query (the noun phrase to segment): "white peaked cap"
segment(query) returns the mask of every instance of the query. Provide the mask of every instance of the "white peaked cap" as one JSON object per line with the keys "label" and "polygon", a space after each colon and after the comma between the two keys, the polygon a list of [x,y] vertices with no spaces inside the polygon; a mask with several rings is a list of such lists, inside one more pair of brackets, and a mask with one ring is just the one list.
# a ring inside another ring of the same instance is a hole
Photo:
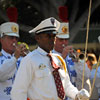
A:
{"label": "white peaked cap", "polygon": [[37,26],[33,29],[29,31],[29,33],[33,33],[37,34],[45,32],[45,33],[49,31],[53,31],[54,34],[56,34],[58,29],[60,25],[60,22],[55,19],[56,18],[51,17],[49,18],[44,20]]}
{"label": "white peaked cap", "polygon": [[0,30],[0,36],[3,37],[5,35],[12,36],[19,37],[19,27],[17,23],[11,22],[7,22],[2,24],[1,23]]}
{"label": "white peaked cap", "polygon": [[64,39],[62,38],[67,39],[69,38],[69,23],[65,22],[67,23],[63,22],[65,23],[60,23],[60,26],[58,30],[58,35],[57,33],[56,37],[60,38]]}

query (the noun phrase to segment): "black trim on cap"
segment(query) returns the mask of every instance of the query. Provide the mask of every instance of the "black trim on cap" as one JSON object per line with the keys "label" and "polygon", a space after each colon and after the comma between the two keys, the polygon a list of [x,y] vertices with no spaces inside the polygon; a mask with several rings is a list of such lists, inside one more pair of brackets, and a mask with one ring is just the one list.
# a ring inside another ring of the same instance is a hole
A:
{"label": "black trim on cap", "polygon": [[55,34],[59,33],[55,30],[45,30],[47,31],[38,32],[40,33],[35,33],[36,35],[43,34],[41,33],[46,34],[44,33],[48,34],[52,34],[51,33]]}
{"label": "black trim on cap", "polygon": [[34,32],[38,33],[38,31],[39,31],[51,28],[57,28],[53,26],[48,26],[50,27],[45,27],[40,29]]}

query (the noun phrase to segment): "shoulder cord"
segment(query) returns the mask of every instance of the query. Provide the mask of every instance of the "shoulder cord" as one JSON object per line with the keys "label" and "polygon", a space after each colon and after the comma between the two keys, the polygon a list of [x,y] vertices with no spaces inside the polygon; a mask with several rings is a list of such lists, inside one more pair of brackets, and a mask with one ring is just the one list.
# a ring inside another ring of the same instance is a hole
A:
{"label": "shoulder cord", "polygon": [[60,60],[63,65],[63,66],[65,73],[67,72],[66,67],[66,65],[63,59],[61,59],[63,58],[57,55],[58,59]]}

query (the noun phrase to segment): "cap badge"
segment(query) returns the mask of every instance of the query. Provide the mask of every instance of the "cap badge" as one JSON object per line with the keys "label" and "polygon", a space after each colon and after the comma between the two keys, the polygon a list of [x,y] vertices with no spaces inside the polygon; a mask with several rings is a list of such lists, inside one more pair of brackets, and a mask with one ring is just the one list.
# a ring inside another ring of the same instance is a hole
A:
{"label": "cap badge", "polygon": [[17,26],[12,26],[11,28],[13,32],[18,32],[18,30]]}
{"label": "cap badge", "polygon": [[52,18],[50,19],[52,24],[54,25],[55,21],[55,20],[56,19]]}
{"label": "cap badge", "polygon": [[62,32],[65,33],[67,33],[68,29],[66,26],[63,26],[62,28]]}
{"label": "cap badge", "polygon": [[46,65],[42,64],[40,64],[39,66],[39,70],[40,69],[42,70],[46,68]]}

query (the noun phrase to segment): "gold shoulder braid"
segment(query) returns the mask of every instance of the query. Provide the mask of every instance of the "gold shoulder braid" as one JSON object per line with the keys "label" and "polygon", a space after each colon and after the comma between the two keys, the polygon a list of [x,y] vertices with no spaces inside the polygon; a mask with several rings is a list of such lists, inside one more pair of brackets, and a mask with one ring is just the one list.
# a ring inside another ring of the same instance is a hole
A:
{"label": "gold shoulder braid", "polygon": [[60,60],[63,65],[65,73],[67,72],[66,69],[66,65],[62,57],[58,55],[57,56],[59,60]]}

